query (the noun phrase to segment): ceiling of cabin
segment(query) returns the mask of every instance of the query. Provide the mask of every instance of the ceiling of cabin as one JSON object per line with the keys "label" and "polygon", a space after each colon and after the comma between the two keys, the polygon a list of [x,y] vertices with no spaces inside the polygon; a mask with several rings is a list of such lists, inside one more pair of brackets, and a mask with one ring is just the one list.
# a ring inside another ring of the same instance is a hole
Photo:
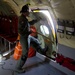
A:
{"label": "ceiling of cabin", "polygon": [[[56,18],[64,19],[68,19],[75,20],[75,0],[0,0],[0,14],[11,15],[17,13],[15,14],[19,15],[19,12],[21,8],[24,4],[29,3],[32,5],[30,6],[36,6],[39,7],[37,6],[47,5],[52,8],[52,9],[54,13]],[[14,11],[13,12],[13,10],[14,10]]]}

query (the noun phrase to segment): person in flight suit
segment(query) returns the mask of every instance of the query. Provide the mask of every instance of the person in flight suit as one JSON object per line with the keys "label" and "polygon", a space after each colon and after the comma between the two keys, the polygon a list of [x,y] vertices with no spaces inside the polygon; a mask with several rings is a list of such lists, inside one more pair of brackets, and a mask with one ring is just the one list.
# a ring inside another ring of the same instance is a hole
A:
{"label": "person in flight suit", "polygon": [[31,31],[29,31],[29,25],[35,25],[33,24],[37,22],[37,20],[33,20],[29,22],[27,18],[25,17],[29,16],[29,8],[28,4],[27,4],[23,6],[20,12],[21,14],[20,18],[19,16],[18,28],[18,32],[20,35],[20,41],[22,48],[22,53],[21,57],[18,61],[16,67],[16,71],[20,73],[24,73],[26,71],[23,69],[22,68],[26,61],[28,56],[28,37],[30,33],[31,35]]}

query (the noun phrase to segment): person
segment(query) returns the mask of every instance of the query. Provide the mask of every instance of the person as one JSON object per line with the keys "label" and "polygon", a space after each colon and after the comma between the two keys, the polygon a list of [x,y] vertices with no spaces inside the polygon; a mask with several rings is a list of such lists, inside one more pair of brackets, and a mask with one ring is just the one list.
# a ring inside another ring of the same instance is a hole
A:
{"label": "person", "polygon": [[[29,23],[29,30],[33,33],[29,34],[29,36],[28,36],[28,48],[30,48],[30,44],[34,42],[35,44],[37,44],[38,47],[40,47],[41,51],[43,48],[40,46],[41,44],[40,41],[37,39],[37,31],[36,31],[36,28],[33,25],[31,27]],[[33,27],[34,27],[34,28]],[[34,28],[35,28],[35,29]]]}
{"label": "person", "polygon": [[[28,37],[28,49],[29,49],[31,45],[33,48],[33,45],[35,49],[36,48],[38,52],[43,53],[41,54],[46,55],[47,49],[48,51],[48,46],[47,46],[44,48],[41,47],[41,45],[42,43],[36,38],[30,35]],[[32,46],[31,44],[32,42]]]}
{"label": "person", "polygon": [[28,56],[28,37],[30,33],[31,35],[31,31],[29,29],[29,25],[34,25],[34,23],[39,22],[37,20],[33,20],[29,22],[27,18],[25,17],[29,16],[29,5],[27,4],[23,6],[20,12],[21,14],[20,18],[19,16],[18,28],[18,32],[20,35],[20,41],[22,48],[22,54],[19,60],[17,61],[16,70],[18,73],[24,73],[26,71],[23,69],[22,68],[26,61]]}
{"label": "person", "polygon": [[31,42],[35,42],[36,43],[40,46],[41,44],[38,39],[30,35],[28,37],[28,48],[30,48],[30,44]]}

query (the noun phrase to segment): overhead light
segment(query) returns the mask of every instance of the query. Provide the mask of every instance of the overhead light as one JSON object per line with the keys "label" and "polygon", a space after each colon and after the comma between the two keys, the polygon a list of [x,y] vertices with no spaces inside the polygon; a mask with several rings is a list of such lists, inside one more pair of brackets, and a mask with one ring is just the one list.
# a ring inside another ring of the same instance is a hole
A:
{"label": "overhead light", "polygon": [[39,12],[39,10],[35,10],[32,12]]}

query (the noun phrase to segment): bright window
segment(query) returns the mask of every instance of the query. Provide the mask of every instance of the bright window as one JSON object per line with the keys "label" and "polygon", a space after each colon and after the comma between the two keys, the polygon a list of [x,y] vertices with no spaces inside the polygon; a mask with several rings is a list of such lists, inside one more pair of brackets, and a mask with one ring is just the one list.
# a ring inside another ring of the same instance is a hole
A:
{"label": "bright window", "polygon": [[44,25],[42,25],[41,24],[40,29],[43,34],[43,35],[48,36],[49,36],[49,32],[48,28]]}

